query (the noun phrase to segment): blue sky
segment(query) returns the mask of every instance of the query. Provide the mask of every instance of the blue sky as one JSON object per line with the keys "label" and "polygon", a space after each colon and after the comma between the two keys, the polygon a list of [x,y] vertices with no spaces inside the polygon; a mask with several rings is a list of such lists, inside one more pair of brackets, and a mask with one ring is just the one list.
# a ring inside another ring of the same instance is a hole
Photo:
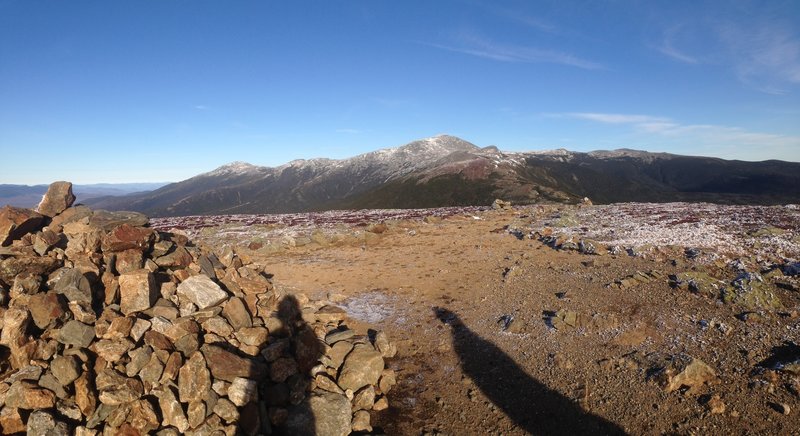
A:
{"label": "blue sky", "polygon": [[455,135],[481,146],[493,145],[512,151],[564,148],[580,151],[627,148],[748,160],[778,159],[800,161],[800,3],[796,1],[379,1],[206,1],[202,0],[102,1],[52,1],[0,0],[0,183],[44,183],[63,178],[77,183],[179,181],[236,159],[271,167],[298,158],[328,157],[342,158],[443,133]]}

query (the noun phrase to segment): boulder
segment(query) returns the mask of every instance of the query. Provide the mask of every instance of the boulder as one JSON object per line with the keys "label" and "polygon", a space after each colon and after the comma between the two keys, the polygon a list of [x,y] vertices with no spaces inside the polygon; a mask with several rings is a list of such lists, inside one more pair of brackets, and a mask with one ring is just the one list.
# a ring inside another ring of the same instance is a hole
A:
{"label": "boulder", "polygon": [[64,181],[58,181],[51,184],[37,207],[37,211],[41,214],[49,217],[53,217],[61,213],[72,205],[76,198],[72,191],[72,183]]}
{"label": "boulder", "polygon": [[220,286],[204,275],[196,275],[188,278],[177,286],[177,295],[190,301],[201,310],[217,305],[224,301],[229,295],[219,287]]}
{"label": "boulder", "polygon": [[40,228],[44,219],[42,215],[29,209],[18,208],[10,206],[6,206],[0,209],[0,246],[6,246],[11,244],[11,242],[20,238],[26,234],[34,232]]}
{"label": "boulder", "polygon": [[349,389],[356,391],[365,386],[377,384],[378,381],[384,368],[384,362],[382,354],[370,346],[366,345],[357,345],[353,350],[346,358],[339,374],[338,381],[339,386],[343,389]]}

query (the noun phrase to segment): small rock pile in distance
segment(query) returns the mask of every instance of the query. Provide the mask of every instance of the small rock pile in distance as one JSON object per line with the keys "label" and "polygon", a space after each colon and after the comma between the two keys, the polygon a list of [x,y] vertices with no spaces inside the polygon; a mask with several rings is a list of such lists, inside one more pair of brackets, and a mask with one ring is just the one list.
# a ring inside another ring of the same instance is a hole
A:
{"label": "small rock pile in distance", "polygon": [[229,248],[219,253],[193,246],[185,235],[157,231],[148,227],[148,218],[138,213],[95,211],[75,205],[70,182],[53,183],[36,211],[10,207],[0,208],[0,434],[141,434],[298,434],[345,435],[353,431],[371,431],[369,411],[388,408],[386,395],[395,383],[395,372],[385,368],[384,357],[392,357],[397,350],[382,331],[360,337],[343,324],[347,313],[330,303],[309,301],[304,295],[284,295],[273,287],[265,272]]}

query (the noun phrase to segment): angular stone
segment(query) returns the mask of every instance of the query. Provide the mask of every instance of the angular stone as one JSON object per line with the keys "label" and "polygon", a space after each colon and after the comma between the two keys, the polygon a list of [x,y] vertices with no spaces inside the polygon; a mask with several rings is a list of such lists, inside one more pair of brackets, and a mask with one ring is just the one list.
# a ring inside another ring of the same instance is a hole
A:
{"label": "angular stone", "polygon": [[350,352],[353,348],[353,344],[344,340],[333,345],[326,355],[329,360],[328,365],[338,371],[343,363],[345,358]]}
{"label": "angular stone", "polygon": [[225,422],[230,423],[238,421],[239,417],[239,413],[235,404],[229,400],[225,398],[220,398],[217,402],[213,409],[214,413],[224,420]]}
{"label": "angular stone", "polygon": [[55,377],[63,387],[69,385],[79,377],[81,372],[80,368],[80,364],[77,358],[73,356],[58,356],[51,362],[50,369]]}
{"label": "angular stone", "polygon": [[130,410],[126,418],[126,423],[130,425],[135,432],[133,435],[149,434],[154,430],[158,428],[160,423],[152,404],[146,400],[141,400],[131,403]]}
{"label": "angular stone", "polygon": [[55,292],[62,294],[70,301],[82,301],[92,304],[92,294],[91,285],[89,281],[82,272],[77,269],[67,269],[60,277],[54,288]]}
{"label": "angular stone", "polygon": [[142,269],[144,266],[144,257],[141,251],[134,249],[130,249],[117,253],[115,257],[114,268],[118,274],[123,274]]}
{"label": "angular stone", "polygon": [[27,340],[26,333],[31,320],[31,316],[27,309],[22,308],[12,307],[5,311],[3,318],[2,332],[0,332],[0,344],[15,348],[23,345]]}
{"label": "angular stone", "polygon": [[192,263],[193,259],[190,253],[182,246],[176,246],[173,251],[165,255],[155,259],[155,263],[160,267],[170,269],[183,269],[188,267]]}
{"label": "angular stone", "polygon": [[218,317],[212,317],[202,322],[202,326],[205,332],[215,334],[221,337],[226,338],[232,335],[234,330],[222,317],[216,316]]}
{"label": "angular stone", "polygon": [[322,373],[316,375],[314,379],[317,388],[330,392],[344,394],[344,392],[328,374]]}
{"label": "angular stone", "polygon": [[304,403],[291,409],[285,424],[286,434],[309,434],[339,436],[345,436],[351,433],[351,413],[350,403],[346,396],[339,394],[327,393],[312,393]]}
{"label": "angular stone", "polygon": [[327,334],[324,341],[330,345],[333,345],[340,341],[345,340],[352,338],[355,334],[354,330],[348,329],[342,330],[336,330],[332,332]]}
{"label": "angular stone", "polygon": [[345,389],[350,389],[355,391],[367,385],[372,385],[376,384],[384,368],[384,364],[383,357],[380,352],[375,351],[371,346],[356,346],[354,349],[346,358],[339,374],[338,381],[339,386]]}
{"label": "angular stone", "polygon": [[190,428],[195,428],[202,424],[206,417],[206,410],[205,403],[198,401],[190,402],[187,408],[187,416]]}
{"label": "angular stone", "polygon": [[49,372],[43,375],[39,379],[37,383],[40,387],[47,389],[51,391],[55,394],[57,398],[61,399],[65,399],[69,397],[69,395],[62,384],[56,378],[53,374]]}
{"label": "angular stone", "polygon": [[235,336],[241,343],[252,346],[261,347],[267,344],[269,340],[269,331],[263,327],[245,327],[235,333]]}
{"label": "angular stone", "polygon": [[23,294],[28,295],[33,295],[40,291],[42,280],[41,275],[32,274],[28,272],[24,272],[17,275],[14,279],[10,292],[11,297],[14,298],[19,295]]}
{"label": "angular stone", "polygon": [[44,389],[29,381],[19,381],[12,384],[6,394],[5,407],[29,410],[38,409],[46,409],[54,407],[56,398],[54,393],[50,390]]}
{"label": "angular stone", "polygon": [[688,388],[690,393],[695,392],[704,384],[717,378],[715,371],[701,360],[680,355],[682,356],[673,356],[668,365],[656,374],[656,379],[659,381],[666,392],[672,392],[679,389],[684,386]]}
{"label": "angular stone", "polygon": [[289,377],[297,373],[298,369],[296,361],[290,357],[284,357],[276,360],[270,365],[270,376],[271,380],[277,383],[282,383]]}
{"label": "angular stone", "polygon": [[97,374],[96,383],[99,394],[99,399],[101,403],[112,406],[116,406],[134,401],[140,398],[143,394],[143,386],[140,380],[132,378],[128,378],[111,369],[104,369]]}
{"label": "angular stone", "polygon": [[375,389],[372,385],[368,385],[360,390],[356,393],[353,399],[353,410],[371,410],[374,405],[376,397]]}
{"label": "angular stone", "polygon": [[205,344],[200,348],[206,360],[206,363],[214,378],[231,382],[237,377],[242,377],[255,379],[264,374],[265,368],[259,363],[253,360],[242,358],[218,346]]}
{"label": "angular stone", "polygon": [[304,373],[306,373],[317,364],[320,359],[324,354],[324,348],[326,346],[317,336],[313,329],[308,326],[304,327],[295,334],[294,342],[295,354],[299,370]]}
{"label": "angular stone", "polygon": [[150,321],[138,318],[137,318],[134,323],[130,331],[130,337],[134,342],[138,342],[143,336],[150,328],[152,324]]}
{"label": "angular stone", "polygon": [[102,240],[101,247],[104,252],[121,252],[127,250],[134,250],[141,253],[149,250],[151,244],[155,238],[155,231],[150,228],[135,226],[126,223],[116,227],[111,231],[105,234]]}
{"label": "angular stone", "polygon": [[257,385],[256,381],[247,378],[237,377],[231,383],[227,391],[228,398],[236,405],[241,407],[257,398]]}
{"label": "angular stone", "polygon": [[395,356],[397,352],[396,345],[391,342],[390,341],[387,334],[382,331],[378,331],[375,335],[374,341],[374,345],[377,350],[386,358],[390,358]]}
{"label": "angular stone", "polygon": [[46,275],[56,270],[62,265],[62,261],[49,256],[41,257],[32,257],[24,256],[22,257],[10,257],[0,262],[0,280],[6,283],[13,283],[15,277],[21,273],[25,272],[36,275]]}
{"label": "angular stone", "polygon": [[146,365],[141,370],[138,375],[143,385],[144,390],[147,394],[154,388],[159,385],[164,370],[164,366],[159,357],[159,354],[163,354],[163,351],[157,351],[152,354],[150,359]]}
{"label": "angular stone", "polygon": [[189,428],[189,424],[182,407],[171,388],[165,387],[162,389],[154,392],[154,393],[158,399],[163,418],[162,425],[167,426],[173,426],[178,429],[179,432],[184,433]]}
{"label": "angular stone", "polygon": [[109,362],[116,362],[130,350],[135,346],[129,339],[123,339],[111,340],[103,339],[92,344],[91,349],[99,356]]}
{"label": "angular stone", "polygon": [[171,353],[165,364],[164,369],[161,380],[161,384],[171,384],[177,379],[180,369],[183,365],[183,358],[180,352],[176,351]]}
{"label": "angular stone", "polygon": [[272,285],[267,278],[251,268],[247,267],[242,267],[237,270],[238,274],[232,276],[233,279],[245,294],[261,294],[273,288]]}
{"label": "angular stone", "polygon": [[41,214],[49,217],[53,217],[61,213],[72,205],[76,198],[72,191],[72,183],[64,181],[59,181],[51,183],[36,210]]}
{"label": "angular stone", "polygon": [[5,206],[0,211],[0,246],[5,246],[10,245],[12,241],[19,239],[26,234],[34,232],[40,228],[44,219],[42,215],[29,209],[18,208],[10,206]]}
{"label": "angular stone", "polygon": [[181,402],[186,403],[194,401],[202,401],[206,399],[211,388],[211,374],[207,366],[203,354],[195,351],[180,369],[178,377],[178,385],[179,395]]}
{"label": "angular stone", "polygon": [[174,350],[174,345],[167,336],[154,330],[149,330],[144,335],[144,342],[155,350],[165,350],[170,351]]}
{"label": "angular stone", "polygon": [[66,239],[63,235],[48,229],[44,229],[43,231],[34,235],[33,244],[34,251],[41,256],[44,256],[49,250],[58,245],[62,245],[62,248],[66,246]]}
{"label": "angular stone", "polygon": [[96,395],[93,388],[92,380],[88,372],[84,372],[74,383],[75,395],[75,401],[84,416],[90,417],[96,409],[97,401]]}
{"label": "angular stone", "polygon": [[58,342],[68,345],[74,345],[83,348],[87,348],[95,338],[95,333],[93,327],[74,320],[70,320],[60,329],[57,338]]}
{"label": "angular stone", "polygon": [[197,306],[201,310],[217,305],[227,299],[228,294],[224,291],[214,282],[206,276],[202,275],[190,277],[178,285],[177,292],[178,296],[182,298],[187,299]]}
{"label": "angular stone", "polygon": [[360,410],[354,413],[352,421],[351,426],[353,432],[371,432],[373,429],[370,424],[370,414],[365,410]]}
{"label": "angular stone", "polygon": [[72,314],[74,319],[85,324],[94,324],[97,318],[95,313],[91,306],[91,304],[86,302],[80,301],[72,301],[68,303],[69,310]]}
{"label": "angular stone", "polygon": [[252,321],[250,315],[241,299],[235,297],[231,297],[224,306],[222,314],[228,321],[234,330],[238,331],[244,328],[252,327]]}
{"label": "angular stone", "polygon": [[128,354],[130,361],[126,366],[126,375],[129,377],[133,377],[137,375],[145,365],[149,362],[152,355],[152,349],[148,346],[138,348],[131,351]]}
{"label": "angular stone", "polygon": [[0,409],[0,433],[8,435],[23,432],[26,430],[26,426],[22,419],[18,409],[10,407],[7,407]]}
{"label": "angular stone", "polygon": [[27,422],[27,435],[32,436],[44,435],[49,436],[67,436],[71,434],[66,423],[56,420],[52,413],[46,411],[38,410],[31,413]]}
{"label": "angular stone", "polygon": [[124,274],[119,277],[120,295],[120,309],[123,314],[127,315],[149,309],[156,301],[158,297],[158,289],[153,274],[146,270],[140,270]]}
{"label": "angular stone", "polygon": [[[135,322],[135,318],[122,316],[118,316],[111,319],[111,321],[106,330],[103,330],[96,326],[96,333],[98,337],[109,340],[116,340],[123,339],[129,336],[131,330]],[[105,311],[104,316],[109,314],[112,312]]]}
{"label": "angular stone", "polygon": [[396,383],[396,376],[394,370],[386,368],[382,372],[381,378],[378,383],[378,387],[381,393],[387,394]]}

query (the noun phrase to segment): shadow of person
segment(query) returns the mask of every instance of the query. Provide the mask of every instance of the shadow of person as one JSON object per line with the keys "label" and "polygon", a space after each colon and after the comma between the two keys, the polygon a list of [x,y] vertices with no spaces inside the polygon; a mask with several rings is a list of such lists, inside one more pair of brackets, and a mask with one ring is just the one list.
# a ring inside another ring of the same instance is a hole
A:
{"label": "shadow of person", "polygon": [[520,428],[534,435],[621,435],[626,434],[623,429],[611,422],[583,410],[573,401],[530,376],[499,348],[492,343],[482,338],[465,326],[456,314],[447,309],[434,307],[434,314],[443,323],[450,326],[454,348],[459,358],[462,370],[489,399],[493,404],[499,408]]}
{"label": "shadow of person", "polygon": [[324,353],[324,349],[313,328],[302,318],[302,309],[297,299],[292,295],[286,295],[279,301],[276,314],[282,324],[282,329],[270,333],[270,341],[284,341],[287,346],[282,356],[270,365],[278,365],[290,356],[296,365],[296,372],[282,380],[281,369],[272,368],[271,373],[273,383],[267,401],[281,409],[286,410],[288,414],[281,424],[277,425],[273,434],[282,435],[317,435],[320,425],[311,402],[311,397],[315,393],[309,393],[308,388],[311,382],[311,369],[316,366]]}

